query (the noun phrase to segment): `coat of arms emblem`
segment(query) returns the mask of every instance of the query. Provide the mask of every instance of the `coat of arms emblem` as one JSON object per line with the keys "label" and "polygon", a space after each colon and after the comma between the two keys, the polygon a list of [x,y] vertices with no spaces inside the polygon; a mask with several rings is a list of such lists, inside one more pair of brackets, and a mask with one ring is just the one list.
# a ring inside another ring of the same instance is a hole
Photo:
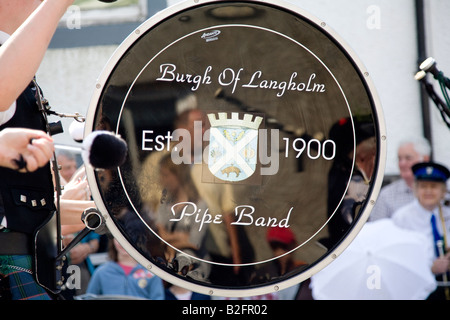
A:
{"label": "coat of arms emblem", "polygon": [[243,119],[239,119],[239,113],[232,113],[230,119],[226,113],[218,113],[218,115],[214,114],[207,114],[211,125],[210,134],[210,141],[208,159],[208,167],[211,173],[216,177],[222,180],[231,182],[238,181],[242,181],[252,176],[255,171],[257,163],[258,147],[258,129],[263,119],[261,116],[254,116],[251,114],[244,114]]}

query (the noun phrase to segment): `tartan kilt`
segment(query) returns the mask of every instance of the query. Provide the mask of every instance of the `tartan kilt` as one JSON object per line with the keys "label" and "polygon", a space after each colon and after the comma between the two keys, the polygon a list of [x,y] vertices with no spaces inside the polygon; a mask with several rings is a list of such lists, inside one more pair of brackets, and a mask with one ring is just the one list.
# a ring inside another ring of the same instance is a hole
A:
{"label": "tartan kilt", "polygon": [[52,300],[48,293],[40,286],[36,282],[31,272],[32,268],[32,259],[30,255],[0,255],[0,273],[8,279],[12,300]]}

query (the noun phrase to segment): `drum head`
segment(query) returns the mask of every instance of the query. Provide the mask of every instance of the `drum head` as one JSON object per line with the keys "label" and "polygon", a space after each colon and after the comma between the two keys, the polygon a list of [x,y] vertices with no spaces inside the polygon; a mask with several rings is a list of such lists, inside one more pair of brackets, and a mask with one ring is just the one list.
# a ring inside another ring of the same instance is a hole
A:
{"label": "drum head", "polygon": [[299,283],[320,270],[342,252],[366,221],[377,196],[383,178],[386,137],[381,108],[368,74],[346,45],[323,23],[292,5],[278,1],[188,1],[169,8],[146,21],[121,44],[106,66],[98,82],[87,116],[85,135],[95,130],[109,130],[121,135],[128,144],[127,162],[116,170],[87,170],[93,196],[112,234],[138,262],[168,282],[206,294],[224,296],[248,296],[278,291]]}

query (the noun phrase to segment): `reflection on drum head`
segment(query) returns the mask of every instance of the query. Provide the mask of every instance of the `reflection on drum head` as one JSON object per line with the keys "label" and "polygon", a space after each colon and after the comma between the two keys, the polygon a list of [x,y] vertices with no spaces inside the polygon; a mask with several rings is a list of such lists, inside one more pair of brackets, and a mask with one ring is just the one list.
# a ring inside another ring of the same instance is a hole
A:
{"label": "reflection on drum head", "polygon": [[93,196],[113,235],[137,261],[168,282],[202,293],[223,296],[248,296],[278,291],[298,284],[320,270],[344,250],[366,221],[379,190],[384,171],[385,133],[382,112],[368,76],[356,58],[326,25],[289,4],[278,2],[271,5],[257,1],[207,1],[201,4],[184,3],[170,8],[145,22],[123,42],[111,59],[101,76],[87,116],[85,134],[99,129],[114,131],[127,141],[129,150],[126,163],[116,170],[88,171]]}

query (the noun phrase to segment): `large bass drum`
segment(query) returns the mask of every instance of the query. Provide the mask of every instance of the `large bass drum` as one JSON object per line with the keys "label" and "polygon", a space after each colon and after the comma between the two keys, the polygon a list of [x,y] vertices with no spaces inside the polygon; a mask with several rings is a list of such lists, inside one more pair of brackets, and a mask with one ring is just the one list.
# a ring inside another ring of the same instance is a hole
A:
{"label": "large bass drum", "polygon": [[374,204],[383,179],[386,145],[386,133],[381,107],[368,73],[348,47],[326,24],[291,4],[280,1],[218,1],[190,0],[168,8],[147,20],[125,39],[113,55],[98,80],[87,115],[85,135],[97,130],[109,130],[121,135],[128,144],[127,161],[116,170],[87,170],[93,197],[111,233],[136,260],[153,273],[170,283],[209,295],[233,297],[258,295],[280,291],[305,281],[340,255],[365,223]]}

